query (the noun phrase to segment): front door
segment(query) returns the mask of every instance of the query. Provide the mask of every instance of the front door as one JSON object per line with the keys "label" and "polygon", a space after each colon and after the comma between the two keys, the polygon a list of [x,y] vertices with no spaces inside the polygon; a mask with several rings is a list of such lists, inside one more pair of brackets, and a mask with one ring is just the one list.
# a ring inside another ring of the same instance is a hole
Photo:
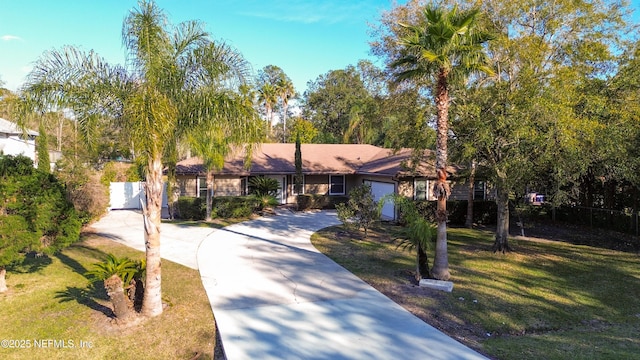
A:
{"label": "front door", "polygon": [[287,202],[287,176],[285,175],[268,175],[267,177],[276,179],[279,183],[280,187],[277,194],[276,198],[280,204],[286,204]]}

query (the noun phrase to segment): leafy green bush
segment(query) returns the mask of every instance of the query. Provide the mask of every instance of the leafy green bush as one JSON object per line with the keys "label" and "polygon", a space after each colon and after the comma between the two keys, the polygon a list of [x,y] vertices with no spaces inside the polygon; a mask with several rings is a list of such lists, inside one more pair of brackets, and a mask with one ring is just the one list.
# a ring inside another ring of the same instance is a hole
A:
{"label": "leafy green bush", "polygon": [[108,188],[109,187],[111,182],[116,182],[117,180],[118,173],[113,162],[109,162],[104,165],[101,178],[100,179],[101,184],[102,184]]}
{"label": "leafy green bush", "polygon": [[26,253],[25,249],[29,249],[37,247],[38,243],[38,239],[37,234],[30,230],[27,222],[22,216],[14,215],[0,215],[0,269],[5,266],[9,266],[22,260]]}
{"label": "leafy green bush", "polygon": [[64,187],[53,175],[39,171],[33,167],[31,160],[23,156],[0,156],[0,214],[7,215],[13,215],[21,217],[26,221],[29,231],[34,232],[41,242],[37,247],[29,250],[48,253],[59,250],[78,240],[81,224],[73,206],[67,199]]}
{"label": "leafy green bush", "polygon": [[[479,224],[495,224],[497,217],[497,204],[493,201],[474,201],[474,211],[473,222]],[[453,225],[464,225],[467,211],[467,201],[465,200],[447,201],[448,222]],[[429,221],[435,222],[436,201],[416,201],[416,204],[418,212]]]}
{"label": "leafy green bush", "polygon": [[379,220],[380,216],[380,211],[371,192],[371,186],[366,184],[352,188],[349,194],[349,200],[345,203],[337,204],[336,207],[339,219],[344,223],[342,224],[348,227],[355,226],[356,229],[363,229],[365,237],[368,235],[368,229],[372,226],[374,222]]}
{"label": "leafy green bush", "polygon": [[314,209],[336,209],[337,204],[345,203],[349,200],[347,196],[331,196],[324,194],[303,194],[297,196],[297,203],[299,211]]}
{"label": "leafy green bush", "polygon": [[256,201],[256,210],[259,211],[264,211],[265,209],[269,209],[279,205],[279,201],[273,196],[268,194],[264,194],[256,195],[258,194],[250,196]]}
{"label": "leafy green bush", "polygon": [[[253,196],[223,196],[212,198],[212,218],[241,218],[248,217],[259,208],[259,200]],[[178,218],[186,220],[204,220],[206,213],[206,198],[183,197],[178,198]]]}
{"label": "leafy green bush", "polygon": [[345,203],[341,203],[336,205],[337,214],[338,218],[342,223],[344,228],[350,230],[355,229],[355,223],[354,221],[355,213],[353,209]]}
{"label": "leafy green bush", "polygon": [[258,202],[255,197],[247,196],[225,196],[223,197],[214,197],[212,200],[212,217],[229,218],[238,218],[249,217],[258,207]]}
{"label": "leafy green bush", "polygon": [[64,186],[52,175],[34,168],[31,160],[23,156],[16,157],[0,155],[0,271],[10,265],[20,262],[28,252],[33,252],[49,254],[57,251],[78,240],[80,232],[81,222],[72,204],[67,199]]}
{"label": "leafy green bush", "polygon": [[206,213],[206,199],[202,198],[186,197],[179,197],[177,205],[177,217],[184,220],[204,220]]}

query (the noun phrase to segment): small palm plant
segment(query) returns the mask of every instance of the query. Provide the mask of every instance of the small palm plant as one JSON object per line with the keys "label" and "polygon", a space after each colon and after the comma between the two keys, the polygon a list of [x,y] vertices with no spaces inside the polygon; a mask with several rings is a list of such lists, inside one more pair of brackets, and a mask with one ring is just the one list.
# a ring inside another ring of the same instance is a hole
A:
{"label": "small palm plant", "polygon": [[277,192],[280,188],[280,185],[277,179],[261,176],[257,176],[249,179],[249,189],[250,193],[259,196],[268,195],[276,197]]}
{"label": "small palm plant", "polygon": [[[399,239],[398,248],[405,250],[411,250],[416,249],[416,273],[415,277],[418,282],[423,278],[429,278],[433,275],[430,273],[428,260],[427,251],[432,249],[433,244],[436,240],[437,232],[436,226],[423,217],[418,211],[414,201],[395,194],[391,198],[398,208],[401,215],[401,220],[405,223],[406,233],[406,238]],[[379,204],[385,203],[387,197],[383,197]]]}
{"label": "small palm plant", "polygon": [[125,286],[122,284],[130,284],[140,272],[141,265],[127,258],[118,258],[112,254],[108,254],[104,261],[99,263],[94,264],[94,269],[85,273],[92,283],[103,281],[104,287],[112,303],[115,316],[120,321],[125,321],[133,315],[130,304],[130,299],[125,296]]}
{"label": "small palm plant", "polygon": [[258,210],[262,211],[262,210],[276,206],[279,204],[276,198],[280,185],[277,179],[261,176],[249,178],[249,192],[256,198],[257,202]]}

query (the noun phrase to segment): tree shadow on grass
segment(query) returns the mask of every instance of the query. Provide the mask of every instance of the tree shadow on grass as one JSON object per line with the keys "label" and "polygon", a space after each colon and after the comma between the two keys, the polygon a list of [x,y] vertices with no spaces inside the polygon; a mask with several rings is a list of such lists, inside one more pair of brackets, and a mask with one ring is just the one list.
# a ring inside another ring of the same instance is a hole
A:
{"label": "tree shadow on grass", "polygon": [[24,274],[27,273],[33,273],[41,270],[51,264],[52,260],[49,256],[42,254],[34,252],[27,253],[22,261],[8,267],[11,272]]}
{"label": "tree shadow on grass", "polygon": [[112,309],[99,303],[94,299],[100,299],[104,300],[108,299],[105,290],[91,285],[85,288],[73,287],[69,287],[65,290],[56,292],[55,298],[59,300],[61,303],[75,301],[79,304],[87,306],[93,310],[101,312],[106,316],[112,318],[115,316]]}
{"label": "tree shadow on grass", "polygon": [[[61,252],[54,254],[63,264],[67,266],[75,272],[86,277],[85,274],[88,270],[85,266],[73,258],[72,258]],[[82,245],[77,245],[72,245],[74,251],[80,252],[90,257],[97,259],[100,261],[105,258],[107,254],[100,250]]]}
{"label": "tree shadow on grass", "polygon": [[[56,292],[55,298],[62,302],[76,301],[79,304],[87,306],[93,310],[98,311],[111,318],[116,317],[112,309],[98,302],[97,300],[109,301],[109,298],[105,290],[102,286],[102,281],[90,283],[86,288],[74,287],[69,287],[65,290]],[[83,276],[89,280],[86,274],[88,270],[83,264],[61,252],[54,254],[61,262],[75,272]],[[97,259],[105,258],[105,253],[97,249],[80,245],[73,245],[76,251],[80,251]]]}
{"label": "tree shadow on grass", "polygon": [[62,262],[62,263],[70,268],[75,272],[86,277],[85,274],[88,270],[80,263],[76,260],[60,252],[59,252],[54,255]]}

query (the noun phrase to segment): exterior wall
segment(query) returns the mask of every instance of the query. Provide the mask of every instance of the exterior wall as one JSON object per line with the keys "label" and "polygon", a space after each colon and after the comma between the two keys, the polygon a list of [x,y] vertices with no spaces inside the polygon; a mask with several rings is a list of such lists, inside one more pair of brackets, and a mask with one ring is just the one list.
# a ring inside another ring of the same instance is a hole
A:
{"label": "exterior wall", "polygon": [[[347,195],[351,189],[362,184],[366,180],[391,183],[396,184],[396,190],[399,194],[413,199],[415,194],[415,182],[413,177],[402,178],[397,181],[389,177],[362,175],[345,175],[345,195]],[[241,196],[243,192],[241,187],[242,181],[242,177],[227,175],[220,175],[215,177],[215,183],[214,194],[217,196]],[[309,194],[326,195],[329,191],[329,175],[305,175],[304,180],[304,194]],[[197,175],[178,175],[177,180],[180,191],[180,196],[185,196],[198,197]],[[450,182],[451,192],[450,200],[467,200],[468,191],[466,183]],[[296,196],[293,191],[293,175],[288,175],[287,182],[287,203],[296,203]],[[421,180],[428,180],[427,188],[428,194],[427,200],[436,200],[432,194],[433,179],[417,178]],[[495,198],[495,190],[488,185],[485,192],[487,201]]]}
{"label": "exterior wall", "polygon": [[5,133],[0,133],[0,149],[4,155],[10,155],[14,156],[23,155],[30,158],[35,164],[36,160],[35,141],[30,139],[28,140],[23,140],[16,136],[10,136]]}
{"label": "exterior wall", "polygon": [[359,176],[355,175],[346,175],[345,178],[345,196],[348,195],[352,188],[362,185],[362,181]]}
{"label": "exterior wall", "polygon": [[[214,196],[238,196],[242,195],[241,182],[241,177],[225,175],[219,175],[214,177]],[[177,175],[177,182],[180,192],[180,196],[198,197],[198,184],[197,180],[199,176],[193,175]]]}
{"label": "exterior wall", "polygon": [[177,184],[180,191],[180,196],[196,197],[198,196],[197,181],[197,177],[194,175],[177,175]]}
{"label": "exterior wall", "polygon": [[214,196],[242,196],[241,178],[236,176],[216,176],[214,179],[215,188],[214,186]]}
{"label": "exterior wall", "polygon": [[[480,180],[475,183],[483,182],[482,191],[475,192],[474,196],[474,200],[480,201],[481,200],[490,201],[495,200],[496,196],[496,189],[489,183],[485,180]],[[451,186],[452,193],[451,194],[450,200],[467,200],[468,196],[468,184],[463,182],[454,182]],[[484,193],[483,197],[480,193]]]}
{"label": "exterior wall", "polygon": [[363,184],[365,180],[378,182],[393,183],[396,187],[397,190],[398,186],[398,182],[387,176],[382,176],[360,175],[356,175],[354,178],[354,182],[353,186],[358,186]]}
{"label": "exterior wall", "polygon": [[467,200],[468,198],[468,187],[466,183],[461,183],[451,182],[450,184],[451,194],[449,198],[449,200]]}
{"label": "exterior wall", "polygon": [[[415,187],[415,180],[424,181],[428,181],[427,186],[427,201],[435,201],[436,199],[433,195],[433,186],[436,179],[414,178],[404,178],[400,180],[399,189],[399,193],[410,198],[415,199],[416,190]],[[467,200],[468,194],[467,184],[454,181],[448,181],[451,190],[451,194],[448,200]]]}
{"label": "exterior wall", "polygon": [[329,175],[305,175],[304,194],[328,194],[329,190]]}
{"label": "exterior wall", "polygon": [[426,199],[419,198],[422,200],[433,201],[437,199],[433,195],[433,189],[434,179],[422,178],[406,177],[401,180],[402,186],[402,190],[401,194],[411,199],[416,199],[416,182],[426,182],[424,191],[426,191]]}

